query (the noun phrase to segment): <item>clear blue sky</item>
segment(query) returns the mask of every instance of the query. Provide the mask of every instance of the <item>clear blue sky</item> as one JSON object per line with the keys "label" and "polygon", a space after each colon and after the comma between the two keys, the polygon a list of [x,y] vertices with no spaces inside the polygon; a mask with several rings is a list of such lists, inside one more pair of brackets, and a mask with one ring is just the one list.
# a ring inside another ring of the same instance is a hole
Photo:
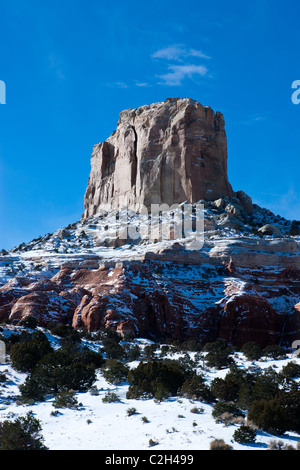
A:
{"label": "clear blue sky", "polygon": [[0,248],[10,248],[78,220],[83,212],[83,199],[90,169],[90,158],[93,145],[106,139],[116,127],[120,110],[164,100],[169,97],[190,97],[223,113],[225,117],[228,142],[228,160],[229,178],[234,190],[242,189],[252,196],[253,201],[291,219],[300,219],[299,159],[300,155],[300,106],[292,103],[292,82],[300,79],[300,5],[298,0],[202,1],[153,0],[148,3],[139,1],[51,0],[0,0],[0,79],[6,83],[6,104],[0,107]]}

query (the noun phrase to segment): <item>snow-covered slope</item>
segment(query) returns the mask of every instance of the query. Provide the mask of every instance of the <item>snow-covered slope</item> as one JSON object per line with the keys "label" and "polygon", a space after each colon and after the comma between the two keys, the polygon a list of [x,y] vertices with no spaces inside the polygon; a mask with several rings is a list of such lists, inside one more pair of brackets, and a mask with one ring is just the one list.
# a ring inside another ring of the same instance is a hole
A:
{"label": "snow-covered slope", "polygon": [[[12,368],[7,356],[7,364],[0,364],[0,373],[4,372],[7,377],[6,383],[0,386],[0,421],[13,420],[20,416],[25,416],[30,410],[41,423],[44,443],[50,450],[142,450],[150,448],[150,439],[157,444],[152,448],[155,453],[161,450],[181,450],[186,452],[194,450],[209,450],[211,442],[221,438],[235,450],[267,450],[272,440],[281,440],[284,445],[289,444],[295,448],[300,441],[300,435],[289,431],[280,437],[257,430],[256,442],[252,444],[239,444],[233,438],[233,433],[242,423],[231,424],[217,423],[212,414],[213,406],[204,402],[195,401],[180,397],[172,397],[160,402],[153,399],[127,399],[128,382],[118,386],[110,385],[104,378],[102,372],[98,371],[95,385],[98,390],[97,394],[89,392],[75,394],[80,406],[72,409],[62,408],[56,410],[53,406],[53,397],[35,404],[25,406],[16,400],[19,394],[19,387],[25,380],[26,374],[18,372]],[[267,358],[251,362],[246,360],[243,354],[236,352],[234,358],[239,368],[263,370],[270,367],[278,372],[285,365],[292,360],[300,364],[300,359],[290,353],[283,359],[272,360]],[[198,372],[204,374],[208,384],[216,377],[224,377],[229,369],[200,368]],[[101,400],[109,390],[116,393],[120,401],[113,403],[105,403]],[[84,344],[95,350],[101,346],[100,342],[84,340]],[[142,348],[152,343],[147,340],[139,339],[134,342]],[[52,336],[44,330],[55,348],[59,345],[58,338]],[[5,336],[17,331],[18,327],[9,327],[2,332]],[[128,408],[136,408],[136,413],[129,417],[127,412]],[[168,357],[176,359],[186,353],[174,353]],[[129,364],[131,368],[137,367],[136,361]],[[189,356],[193,359],[196,353],[188,352]],[[199,408],[199,413],[191,412],[195,407]],[[160,354],[159,348],[156,355]]]}

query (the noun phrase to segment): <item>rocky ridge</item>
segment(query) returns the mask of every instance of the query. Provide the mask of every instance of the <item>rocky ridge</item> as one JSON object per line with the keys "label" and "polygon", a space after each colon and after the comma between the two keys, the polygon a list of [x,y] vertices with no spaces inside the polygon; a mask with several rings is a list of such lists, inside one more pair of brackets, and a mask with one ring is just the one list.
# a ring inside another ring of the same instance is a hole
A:
{"label": "rocky ridge", "polygon": [[[205,234],[204,244],[201,250],[188,250],[194,235],[193,231],[180,239],[120,239],[115,227],[120,218],[113,213],[103,213],[75,223],[54,233],[15,248],[0,256],[0,273],[2,280],[0,291],[0,320],[15,323],[28,316],[34,316],[42,327],[50,322],[67,323],[78,329],[85,328],[92,332],[107,327],[115,328],[121,334],[148,337],[153,339],[170,337],[181,340],[194,337],[204,343],[221,337],[230,343],[239,346],[250,340],[259,341],[262,345],[282,343],[289,346],[299,337],[300,319],[298,305],[300,290],[300,233],[294,236],[296,224],[253,204],[250,216],[243,209],[236,213],[228,212],[228,205],[237,205],[237,200],[224,198],[213,201],[203,201]],[[128,216],[127,228],[146,223],[145,217],[135,214]],[[273,234],[260,229],[273,227]]]}
{"label": "rocky ridge", "polygon": [[[84,202],[85,211],[81,220],[30,242],[0,253],[0,320],[15,324],[28,317],[34,317],[40,326],[45,326],[50,322],[71,324],[76,329],[86,328],[91,333],[110,326],[122,335],[142,336],[152,339],[172,338],[182,340],[193,337],[204,343],[220,337],[238,347],[249,341],[256,341],[264,345],[280,343],[289,346],[300,337],[300,222],[287,220],[252,203],[251,197],[241,191],[234,192],[228,180],[226,135],[223,115],[190,99],[169,99],[164,102],[122,112],[115,132],[104,142],[94,147],[89,180]],[[171,206],[171,210],[149,211],[152,203]],[[186,217],[186,206],[192,207]]]}

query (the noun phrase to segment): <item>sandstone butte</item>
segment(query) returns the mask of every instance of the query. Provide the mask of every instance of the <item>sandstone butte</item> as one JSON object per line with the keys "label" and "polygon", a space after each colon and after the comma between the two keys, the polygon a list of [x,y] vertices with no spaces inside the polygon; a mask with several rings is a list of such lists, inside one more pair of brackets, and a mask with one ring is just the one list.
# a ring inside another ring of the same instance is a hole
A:
{"label": "sandstone butte", "polygon": [[151,204],[173,204],[187,202],[192,203],[201,200],[216,200],[225,196],[233,197],[234,193],[227,178],[227,146],[224,117],[221,113],[190,99],[169,99],[164,102],[143,106],[137,109],[131,109],[121,112],[117,128],[108,139],[94,147],[91,162],[91,171],[84,201],[84,218],[94,215],[100,210],[123,206],[138,210],[143,206],[150,208]]}
{"label": "sandstone butte", "polygon": [[[94,146],[91,161],[91,170],[84,201],[84,213],[80,221],[28,244],[23,244],[0,256],[0,321],[8,321],[14,324],[27,317],[34,317],[40,326],[46,326],[50,322],[71,324],[75,329],[86,328],[90,333],[109,326],[124,336],[128,334],[157,340],[167,338],[182,340],[194,338],[203,343],[221,338],[238,347],[249,341],[256,341],[262,345],[281,344],[290,347],[292,342],[300,339],[300,226],[295,222],[288,221],[252,203],[251,197],[241,191],[233,191],[227,176],[227,142],[223,115],[192,99],[172,99],[121,112],[117,128],[107,140]],[[119,240],[111,231],[115,221],[114,210],[124,205],[136,211],[152,204],[176,204],[203,201],[205,209],[205,244],[199,251],[189,251],[189,237],[179,240],[174,239],[167,242],[143,240]]]}

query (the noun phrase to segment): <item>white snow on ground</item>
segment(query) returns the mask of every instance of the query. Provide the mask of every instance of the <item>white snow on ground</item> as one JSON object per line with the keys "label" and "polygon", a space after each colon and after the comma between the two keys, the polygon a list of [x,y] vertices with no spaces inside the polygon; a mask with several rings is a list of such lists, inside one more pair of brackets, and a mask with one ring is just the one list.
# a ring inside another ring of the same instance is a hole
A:
{"label": "white snow on ground", "polygon": [[[267,450],[271,440],[280,440],[285,444],[290,444],[295,447],[300,440],[300,435],[288,431],[282,436],[275,436],[258,430],[255,443],[251,445],[243,445],[233,441],[233,434],[239,425],[226,425],[216,422],[212,415],[213,406],[209,404],[184,398],[173,397],[161,402],[150,399],[126,399],[128,383],[118,386],[110,385],[103,377],[100,370],[97,374],[97,380],[95,384],[99,391],[99,395],[93,395],[89,392],[77,393],[76,397],[80,406],[76,409],[59,409],[58,415],[54,415],[53,398],[28,406],[19,404],[15,399],[19,394],[18,386],[26,379],[26,374],[17,372],[11,367],[8,358],[7,363],[0,365],[0,373],[5,372],[7,376],[7,382],[0,386],[0,421],[13,420],[19,416],[25,416],[30,410],[41,423],[44,443],[50,450],[142,450],[149,449],[149,439],[156,441],[155,452],[161,450],[209,450],[211,442],[215,439],[222,439],[236,450]],[[241,353],[235,353],[235,361],[239,366],[247,368],[253,366],[261,368],[274,367],[277,372],[292,359],[300,364],[300,359],[291,354],[286,359],[274,360],[263,360],[252,362],[247,361]],[[210,369],[204,372],[208,382],[216,377],[224,377],[229,369]],[[107,391],[113,391],[118,395],[120,402],[105,404],[102,400]],[[126,411],[130,408],[136,408],[136,414],[129,416]],[[196,406],[201,410],[197,415],[190,410]],[[57,338],[51,338],[52,345],[58,347]],[[148,344],[148,340],[138,340],[140,345]],[[94,342],[90,342],[94,350],[98,347]],[[137,361],[130,366],[136,368]],[[149,422],[145,423],[143,417],[147,418]],[[178,355],[170,356],[175,359]]]}

